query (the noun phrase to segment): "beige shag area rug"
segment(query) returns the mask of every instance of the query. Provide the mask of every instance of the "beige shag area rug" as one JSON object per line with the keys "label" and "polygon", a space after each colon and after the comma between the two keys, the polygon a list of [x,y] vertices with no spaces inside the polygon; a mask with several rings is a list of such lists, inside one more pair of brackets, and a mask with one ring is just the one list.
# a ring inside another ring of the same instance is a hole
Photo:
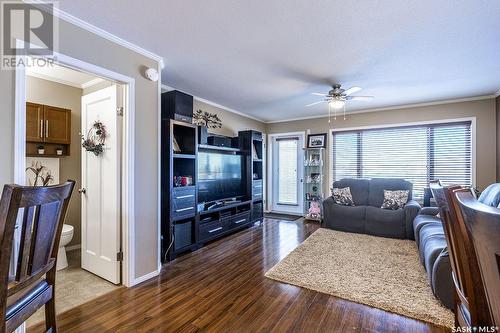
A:
{"label": "beige shag area rug", "polygon": [[328,294],[441,326],[450,327],[454,324],[453,312],[446,308],[434,297],[425,271],[419,260],[418,250],[414,241],[384,238],[358,234],[348,233],[321,228],[315,232],[285,258],[266,273],[266,277],[282,282]]}

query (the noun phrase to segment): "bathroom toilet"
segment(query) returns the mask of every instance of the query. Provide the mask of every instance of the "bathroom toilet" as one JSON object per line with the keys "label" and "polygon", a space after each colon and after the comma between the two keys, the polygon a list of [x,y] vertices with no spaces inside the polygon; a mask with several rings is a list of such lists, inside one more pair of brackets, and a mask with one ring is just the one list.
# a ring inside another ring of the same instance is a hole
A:
{"label": "bathroom toilet", "polygon": [[57,265],[56,269],[59,270],[66,268],[68,265],[65,246],[72,240],[74,231],[74,227],[70,225],[64,224],[63,227],[60,240],[58,254],[57,263]]}

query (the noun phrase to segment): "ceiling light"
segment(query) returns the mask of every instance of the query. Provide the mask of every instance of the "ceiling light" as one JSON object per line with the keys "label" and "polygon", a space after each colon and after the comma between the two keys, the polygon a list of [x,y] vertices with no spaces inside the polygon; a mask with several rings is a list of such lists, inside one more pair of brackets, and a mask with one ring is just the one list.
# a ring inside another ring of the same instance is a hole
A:
{"label": "ceiling light", "polygon": [[336,109],[340,109],[344,107],[345,103],[344,101],[335,99],[331,101],[330,100],[329,104],[332,108]]}

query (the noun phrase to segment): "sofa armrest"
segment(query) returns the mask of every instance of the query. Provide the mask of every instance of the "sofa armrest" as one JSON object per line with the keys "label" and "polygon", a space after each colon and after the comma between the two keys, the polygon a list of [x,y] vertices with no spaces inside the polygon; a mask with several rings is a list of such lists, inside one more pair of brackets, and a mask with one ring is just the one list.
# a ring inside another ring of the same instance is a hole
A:
{"label": "sofa armrest", "polygon": [[420,210],[419,214],[426,215],[430,215],[434,216],[438,215],[439,211],[439,208],[437,207],[424,207]]}
{"label": "sofa armrest", "polygon": [[419,213],[421,209],[421,207],[419,203],[414,200],[410,200],[404,207],[405,217],[405,225],[406,235],[407,239],[414,239],[413,222],[415,218]]}

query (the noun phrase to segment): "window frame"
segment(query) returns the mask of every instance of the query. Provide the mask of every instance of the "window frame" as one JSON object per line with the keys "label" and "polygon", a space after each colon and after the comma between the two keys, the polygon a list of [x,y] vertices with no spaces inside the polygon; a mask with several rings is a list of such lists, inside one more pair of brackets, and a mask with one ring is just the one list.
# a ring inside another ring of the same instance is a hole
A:
{"label": "window frame", "polygon": [[444,119],[426,121],[399,123],[395,123],[369,126],[349,127],[341,128],[343,127],[333,128],[329,130],[328,148],[328,177],[329,181],[328,186],[329,188],[333,182],[333,144],[334,146],[333,134],[340,132],[350,132],[367,130],[386,129],[401,127],[421,126],[432,125],[438,125],[458,123],[470,122],[471,136],[471,157],[472,161],[471,166],[472,170],[472,186],[476,188],[476,117],[466,117],[462,118]]}

